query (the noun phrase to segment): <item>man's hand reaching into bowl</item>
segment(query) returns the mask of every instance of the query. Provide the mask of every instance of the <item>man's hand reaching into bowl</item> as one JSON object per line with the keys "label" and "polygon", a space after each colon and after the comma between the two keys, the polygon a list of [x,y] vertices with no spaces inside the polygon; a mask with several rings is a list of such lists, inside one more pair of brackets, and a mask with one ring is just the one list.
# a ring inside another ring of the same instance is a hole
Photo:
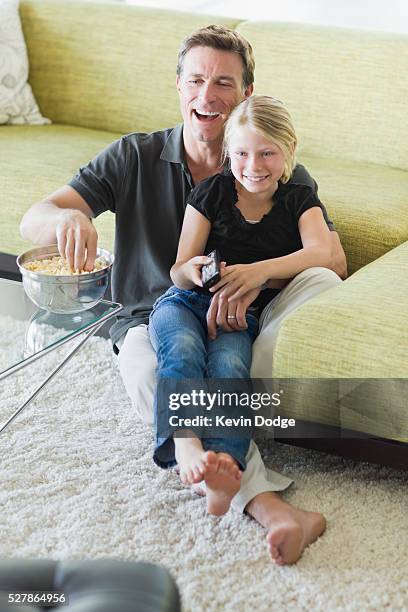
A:
{"label": "man's hand reaching into bowl", "polygon": [[92,271],[94,267],[97,251],[97,233],[90,219],[80,211],[68,209],[64,210],[56,227],[56,235],[60,256],[67,260],[71,270],[81,271],[84,270],[88,272]]}

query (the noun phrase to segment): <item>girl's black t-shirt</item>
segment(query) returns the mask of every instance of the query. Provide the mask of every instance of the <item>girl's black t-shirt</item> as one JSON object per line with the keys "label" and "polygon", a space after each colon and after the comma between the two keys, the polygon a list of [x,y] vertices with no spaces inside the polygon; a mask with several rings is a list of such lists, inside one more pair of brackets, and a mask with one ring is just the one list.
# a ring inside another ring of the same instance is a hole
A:
{"label": "girl's black t-shirt", "polygon": [[[278,182],[278,188],[273,196],[273,204],[271,209],[258,223],[251,223],[246,220],[237,206],[238,196],[235,186],[235,179],[230,170],[204,180],[193,189],[187,198],[187,202],[207,218],[211,224],[211,228],[205,251],[206,254],[217,248],[222,261],[226,261],[227,265],[251,263],[284,256],[299,250],[303,247],[298,225],[300,216],[310,208],[317,206],[321,208],[330,230],[334,224],[328,219],[326,211],[313,188],[293,178],[286,184]],[[253,304],[259,310],[278,293],[279,289],[265,289]]]}

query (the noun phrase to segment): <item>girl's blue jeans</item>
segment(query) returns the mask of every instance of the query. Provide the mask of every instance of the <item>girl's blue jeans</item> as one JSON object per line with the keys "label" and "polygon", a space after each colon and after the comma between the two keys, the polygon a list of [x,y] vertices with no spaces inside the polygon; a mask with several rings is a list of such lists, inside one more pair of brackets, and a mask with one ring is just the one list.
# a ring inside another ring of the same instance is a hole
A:
{"label": "girl's blue jeans", "polygon": [[[257,334],[258,322],[255,316],[247,313],[246,318],[248,326],[247,330],[227,332],[218,327],[216,340],[208,339],[206,316],[212,296],[188,290],[183,290],[173,286],[155,302],[149,321],[149,332],[152,344],[156,351],[158,363],[158,384],[165,379],[188,379],[221,378],[249,379],[252,353],[252,344]],[[201,440],[204,449],[227,453],[234,457],[243,471],[246,467],[245,458],[249,448],[250,438],[205,438]],[[154,409],[156,441],[153,458],[156,464],[164,468],[176,465],[175,452],[173,437],[161,437],[157,427],[158,402],[158,393],[156,392]],[[167,405],[160,406],[160,410],[167,411],[170,417],[171,411]]]}

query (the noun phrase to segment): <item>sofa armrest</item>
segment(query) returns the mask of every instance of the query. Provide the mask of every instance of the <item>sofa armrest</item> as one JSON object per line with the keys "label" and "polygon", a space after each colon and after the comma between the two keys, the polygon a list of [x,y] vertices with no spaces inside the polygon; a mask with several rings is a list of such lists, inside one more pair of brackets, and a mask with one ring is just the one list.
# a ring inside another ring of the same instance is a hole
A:
{"label": "sofa armrest", "polygon": [[340,285],[322,294],[303,305],[288,317],[281,327],[274,356],[273,377],[370,378],[408,378],[408,328],[407,324],[408,302],[408,245],[407,241],[355,273]]}
{"label": "sofa armrest", "polygon": [[289,379],[281,408],[283,416],[314,423],[320,423],[381,438],[408,442],[408,417],[406,409],[408,393],[408,241],[361,269],[340,285],[327,291],[300,307],[286,319],[280,330],[274,355],[273,379]]}

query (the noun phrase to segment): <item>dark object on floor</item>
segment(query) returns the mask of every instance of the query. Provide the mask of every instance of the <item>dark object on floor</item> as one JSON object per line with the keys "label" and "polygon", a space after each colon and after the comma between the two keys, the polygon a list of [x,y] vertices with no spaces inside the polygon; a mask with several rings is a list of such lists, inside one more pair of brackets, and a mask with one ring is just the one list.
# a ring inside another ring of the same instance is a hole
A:
{"label": "dark object on floor", "polygon": [[[33,559],[0,559],[0,612],[37,612],[41,610],[60,610],[64,612],[112,612],[116,610],[122,612],[179,612],[181,608],[177,586],[167,570],[154,564],[142,562],[128,562],[112,560],[66,561],[37,560]],[[50,601],[55,594],[54,603],[47,605],[47,597]],[[21,596],[31,593],[31,598]],[[24,604],[16,605],[17,601],[24,602]]]}

